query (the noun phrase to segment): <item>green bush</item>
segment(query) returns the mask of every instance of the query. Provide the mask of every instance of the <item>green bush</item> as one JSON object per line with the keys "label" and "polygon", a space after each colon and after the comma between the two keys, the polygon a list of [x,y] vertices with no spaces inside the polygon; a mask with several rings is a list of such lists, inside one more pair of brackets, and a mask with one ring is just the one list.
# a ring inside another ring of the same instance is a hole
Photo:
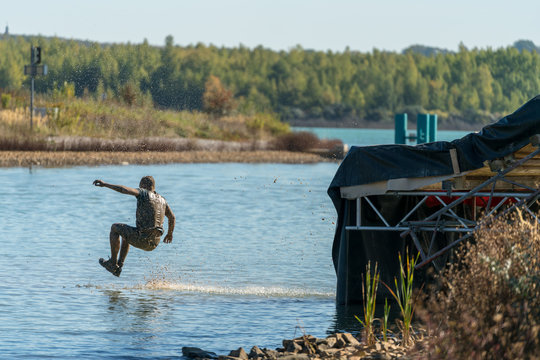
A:
{"label": "green bush", "polygon": [[267,132],[273,136],[279,135],[286,134],[290,132],[290,128],[288,124],[281,122],[277,116],[273,114],[262,113],[258,113],[251,117],[246,120],[246,126],[251,132],[255,134],[259,134],[263,132]]}
{"label": "green bush", "polygon": [[2,93],[1,98],[1,103],[2,109],[6,109],[10,106],[11,100],[11,95],[7,93]]}

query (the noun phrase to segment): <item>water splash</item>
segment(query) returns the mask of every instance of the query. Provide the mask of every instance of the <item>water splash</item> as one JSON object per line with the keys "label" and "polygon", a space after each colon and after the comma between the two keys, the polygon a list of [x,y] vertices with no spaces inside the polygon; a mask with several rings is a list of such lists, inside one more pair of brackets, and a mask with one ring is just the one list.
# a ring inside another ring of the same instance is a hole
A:
{"label": "water splash", "polygon": [[75,287],[84,288],[89,288],[98,290],[131,291],[138,290],[161,291],[174,291],[193,294],[227,296],[281,298],[332,298],[336,295],[332,292],[319,291],[311,289],[289,288],[274,286],[245,286],[241,287],[197,284],[177,282],[164,280],[150,280],[143,284],[120,286],[114,284],[100,285],[91,284],[77,285]]}
{"label": "water splash", "polygon": [[140,289],[153,290],[167,290],[193,293],[197,293],[214,295],[237,296],[275,297],[289,297],[294,298],[317,297],[329,298],[335,295],[331,292],[327,292],[308,289],[292,288],[287,288],[275,286],[249,286],[241,287],[195,284],[169,281],[165,280],[149,280],[144,284],[139,286]]}

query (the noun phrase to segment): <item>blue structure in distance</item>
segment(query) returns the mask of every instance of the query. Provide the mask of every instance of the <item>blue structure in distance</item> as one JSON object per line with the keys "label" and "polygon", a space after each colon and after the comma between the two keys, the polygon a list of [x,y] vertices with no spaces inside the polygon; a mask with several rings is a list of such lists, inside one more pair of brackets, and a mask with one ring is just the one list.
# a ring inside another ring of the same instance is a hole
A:
{"label": "blue structure in distance", "polygon": [[416,138],[417,144],[420,144],[430,142],[429,139],[430,134],[429,125],[430,125],[429,118],[429,114],[418,114],[417,117],[417,134]]}
{"label": "blue structure in distance", "polygon": [[417,144],[419,144],[437,141],[437,124],[438,120],[436,114],[417,114],[417,128],[416,135],[408,135],[407,128],[407,114],[405,113],[395,114],[395,144],[406,144],[407,140],[416,140]]}
{"label": "blue structure in distance", "polygon": [[437,141],[437,132],[438,128],[437,125],[438,119],[436,114],[429,114],[429,142],[433,142]]}
{"label": "blue structure in distance", "polygon": [[395,117],[395,144],[404,144],[406,143],[407,135],[407,115],[406,113],[402,113],[400,114],[396,114]]}

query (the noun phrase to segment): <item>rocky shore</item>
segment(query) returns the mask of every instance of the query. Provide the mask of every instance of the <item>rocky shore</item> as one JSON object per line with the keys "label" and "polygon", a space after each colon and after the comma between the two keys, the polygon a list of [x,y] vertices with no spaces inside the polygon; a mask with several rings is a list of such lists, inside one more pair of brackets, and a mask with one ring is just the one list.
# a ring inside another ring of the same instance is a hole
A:
{"label": "rocky shore", "polygon": [[26,167],[37,166],[48,167],[81,166],[148,164],[195,163],[218,163],[229,162],[252,163],[285,163],[294,164],[313,163],[337,160],[314,153],[307,153],[269,150],[239,151],[193,150],[191,151],[175,151],[161,152],[155,151],[121,152],[65,151],[0,151],[0,167]]}
{"label": "rocky shore", "polygon": [[220,355],[197,348],[191,347],[185,347],[181,349],[184,356],[193,359],[242,360],[248,360],[252,359],[257,360],[296,360],[339,359],[361,360],[364,359],[409,359],[413,357],[408,355],[408,349],[400,344],[399,340],[391,338],[386,341],[378,341],[374,344],[369,346],[357,340],[354,336],[349,333],[337,333],[324,338],[317,338],[310,335],[306,335],[290,340],[283,340],[283,347],[273,350],[268,349],[255,346],[248,352],[241,348],[232,351],[227,355]]}

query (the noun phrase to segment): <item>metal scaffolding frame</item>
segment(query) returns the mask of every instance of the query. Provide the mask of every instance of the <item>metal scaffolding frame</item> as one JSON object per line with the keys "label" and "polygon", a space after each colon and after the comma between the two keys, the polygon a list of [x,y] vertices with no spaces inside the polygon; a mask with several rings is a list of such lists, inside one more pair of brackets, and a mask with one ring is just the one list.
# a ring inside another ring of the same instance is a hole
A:
{"label": "metal scaffolding frame", "polygon": [[[403,239],[410,235],[415,246],[420,254],[421,260],[416,267],[420,268],[431,263],[440,271],[440,266],[433,261],[465,240],[471,238],[476,230],[481,226],[518,208],[522,208],[540,223],[540,219],[530,208],[540,197],[540,189],[510,179],[506,177],[511,171],[521,166],[531,159],[540,154],[540,148],[537,148],[522,159],[506,158],[502,160],[496,160],[490,163],[490,167],[498,169],[491,177],[470,190],[451,191],[451,187],[443,183],[443,188],[449,190],[433,191],[395,191],[387,192],[384,196],[413,196],[421,198],[409,212],[395,224],[390,224],[381,212],[367,196],[356,197],[356,225],[345,226],[346,231],[398,231]],[[471,219],[459,214],[457,208],[466,201],[471,200],[475,208],[478,198],[487,199],[484,216],[480,219],[476,220],[476,209]],[[373,210],[382,224],[366,226],[362,224],[362,209],[363,201]],[[430,215],[424,217],[417,212],[428,199],[434,200],[440,203],[442,207]],[[454,233],[458,238],[439,250],[435,250],[436,246],[437,235],[443,233]],[[496,191],[496,184],[501,182],[511,185],[511,191]],[[420,240],[421,236],[430,239],[428,246],[423,247]],[[443,197],[458,198],[449,202],[444,201]],[[420,220],[409,220],[415,213]],[[537,147],[539,142],[533,142]]]}

